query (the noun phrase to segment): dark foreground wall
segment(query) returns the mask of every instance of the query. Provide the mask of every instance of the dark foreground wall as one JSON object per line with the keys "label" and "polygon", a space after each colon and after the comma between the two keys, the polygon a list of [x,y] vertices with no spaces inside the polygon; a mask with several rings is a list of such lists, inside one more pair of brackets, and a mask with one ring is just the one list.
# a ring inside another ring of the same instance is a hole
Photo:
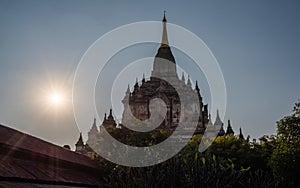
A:
{"label": "dark foreground wall", "polygon": [[87,157],[76,153],[67,149],[58,146],[29,135],[4,126],[0,124],[0,187],[81,187],[101,187],[103,184],[101,170],[94,161]]}

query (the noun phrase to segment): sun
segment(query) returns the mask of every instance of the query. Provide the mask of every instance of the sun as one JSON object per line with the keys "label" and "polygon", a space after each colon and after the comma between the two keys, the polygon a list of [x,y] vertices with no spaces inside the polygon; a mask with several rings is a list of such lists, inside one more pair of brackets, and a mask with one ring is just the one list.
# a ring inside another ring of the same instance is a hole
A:
{"label": "sun", "polygon": [[63,97],[61,93],[54,92],[54,94],[53,92],[50,96],[50,100],[49,98],[51,104],[52,104],[56,106],[61,105],[63,102]]}
{"label": "sun", "polygon": [[63,90],[58,90],[58,89],[56,90],[48,91],[47,95],[46,93],[46,98],[43,100],[49,105],[47,105],[50,110],[52,108],[57,110],[60,109],[62,110],[65,107],[68,100],[66,95],[64,91],[63,93]]}
{"label": "sun", "polygon": [[46,115],[50,117],[57,117],[67,115],[71,113],[72,111],[72,92],[71,85],[65,81],[63,80],[57,80],[50,77],[48,80],[43,80],[43,79],[36,83],[35,84],[35,88],[36,89],[32,90],[32,94],[35,96],[31,98],[32,104],[38,107],[39,111],[43,112]]}

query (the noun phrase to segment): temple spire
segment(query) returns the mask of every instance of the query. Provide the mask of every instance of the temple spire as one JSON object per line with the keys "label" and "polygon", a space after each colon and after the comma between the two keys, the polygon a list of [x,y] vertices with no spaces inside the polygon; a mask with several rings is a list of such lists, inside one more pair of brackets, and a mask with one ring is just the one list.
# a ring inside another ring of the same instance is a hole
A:
{"label": "temple spire", "polygon": [[153,64],[153,68],[150,79],[152,78],[171,77],[178,78],[175,59],[171,51],[171,49],[169,45],[167,34],[167,21],[164,13],[164,17],[162,21],[162,34],[161,43],[154,60]]}
{"label": "temple spire", "polygon": [[184,72],[182,72],[182,77],[181,79],[184,83],[185,81],[185,79]]}
{"label": "temple spire", "polygon": [[96,124],[96,118],[94,116],[94,121],[91,129],[90,132],[98,132]]}
{"label": "temple spire", "polygon": [[144,83],[145,81],[145,74],[143,74],[142,82]]}
{"label": "temple spire", "polygon": [[139,87],[138,80],[138,78],[136,78],[136,81],[134,87],[135,89]]}
{"label": "temple spire", "polygon": [[239,139],[244,140],[244,138],[241,127],[240,126],[239,133],[240,131],[239,135]]}
{"label": "temple spire", "polygon": [[199,94],[200,90],[201,89],[199,89],[197,80],[196,79],[195,89]]}
{"label": "temple spire", "polygon": [[130,88],[129,83],[127,89],[126,93],[129,94],[130,92]]}
{"label": "temple spire", "polygon": [[187,85],[191,87],[191,85],[190,76],[188,74]]}
{"label": "temple spire", "polygon": [[226,135],[234,135],[234,132],[231,126],[230,120],[228,120],[228,124],[226,132]]}
{"label": "temple spire", "polygon": [[217,126],[222,126],[223,122],[222,123],[220,116],[219,115],[219,111],[217,108],[217,114],[216,119],[214,125]]}
{"label": "temple spire", "polygon": [[161,47],[167,47],[169,46],[167,34],[167,29],[166,24],[167,22],[165,14],[166,11],[164,11],[164,16],[162,21],[163,27],[162,38],[161,43]]}
{"label": "temple spire", "polygon": [[211,114],[209,114],[209,120],[207,124],[207,127],[212,127],[213,125],[211,117]]}
{"label": "temple spire", "polygon": [[80,131],[80,135],[78,140],[76,144],[76,146],[83,146],[84,145],[82,137],[82,133]]}
{"label": "temple spire", "polygon": [[112,108],[110,108],[110,111],[109,116],[112,116]]}
{"label": "temple spire", "polygon": [[84,147],[84,143],[82,138],[82,134],[80,131],[80,135],[78,140],[76,144],[74,145],[76,146],[75,151],[79,153],[81,153],[83,151]]}
{"label": "temple spire", "polygon": [[165,22],[167,22],[165,15],[166,11],[164,11],[164,16],[162,21]]}

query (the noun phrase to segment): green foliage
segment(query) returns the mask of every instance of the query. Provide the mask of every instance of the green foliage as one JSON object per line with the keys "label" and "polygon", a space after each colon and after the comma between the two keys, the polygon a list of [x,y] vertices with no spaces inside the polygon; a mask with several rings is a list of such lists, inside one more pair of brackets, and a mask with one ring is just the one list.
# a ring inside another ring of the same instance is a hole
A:
{"label": "green foliage", "polygon": [[275,176],[282,179],[287,180],[295,185],[300,183],[298,174],[300,170],[300,115],[300,103],[296,103],[294,107],[293,114],[289,116],[284,117],[284,118],[277,122],[277,134],[278,138],[277,141],[277,145],[273,152],[269,163],[272,169]]}
{"label": "green foliage", "polygon": [[239,137],[232,135],[228,135],[230,136],[225,136],[217,137],[213,143],[208,149],[205,154],[211,155],[215,155],[220,158],[232,160],[236,167],[238,169],[251,167],[253,169],[257,169],[266,168],[266,165],[267,161],[263,159],[262,149],[263,147],[258,148],[258,146],[251,143],[247,140],[241,139]]}
{"label": "green foliage", "polygon": [[[184,149],[174,157],[160,164],[154,166],[141,168],[132,168],[115,165],[107,161],[100,158],[97,159],[107,173],[107,185],[110,187],[250,187],[297,187],[299,180],[298,176],[300,168],[300,103],[296,103],[292,115],[285,117],[277,122],[277,135],[265,135],[259,139],[259,142],[250,142],[249,135],[246,140],[233,135],[217,137],[213,143],[205,153],[199,153],[198,148],[202,138],[200,135],[195,135]],[[110,130],[112,135],[127,144],[137,144],[142,146],[153,145],[159,143],[169,136],[172,132],[163,130],[151,132],[151,134],[138,134],[124,129],[122,130]]]}
{"label": "green foliage", "polygon": [[241,181],[241,187],[253,188],[257,188],[284,187],[288,187],[288,186],[287,182],[274,178],[270,172],[260,169],[253,171],[249,171],[249,173],[245,173],[244,176]]}
{"label": "green foliage", "polygon": [[113,137],[119,141],[124,143],[125,144],[133,146],[144,147],[154,145],[159,143],[163,141],[170,136],[172,132],[167,130],[155,130],[148,132],[139,132],[133,131],[125,127],[120,128],[122,129],[116,128],[112,128],[107,130]]}
{"label": "green foliage", "polygon": [[230,160],[224,160],[216,158],[216,156],[207,156],[205,157],[200,154],[192,160],[184,160],[184,156],[177,156],[163,163],[151,167],[137,168],[123,167],[119,166],[112,171],[107,181],[109,187],[205,187],[203,188],[217,187],[283,187],[283,182],[275,180],[271,175],[262,170],[250,171],[250,168],[246,169],[236,170],[234,163]]}
{"label": "green foliage", "polygon": [[270,136],[264,135],[263,137],[259,138],[259,143],[254,142],[250,143],[251,150],[252,152],[250,156],[251,156],[251,158],[252,168],[259,169],[263,169],[269,172],[271,172],[271,170],[268,164],[271,156],[277,144],[277,140],[276,136],[272,135]]}

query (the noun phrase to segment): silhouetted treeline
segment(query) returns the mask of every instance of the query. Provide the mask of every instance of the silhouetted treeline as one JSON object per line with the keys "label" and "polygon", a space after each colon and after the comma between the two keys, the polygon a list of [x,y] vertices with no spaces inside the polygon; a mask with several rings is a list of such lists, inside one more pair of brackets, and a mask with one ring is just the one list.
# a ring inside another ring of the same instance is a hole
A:
{"label": "silhouetted treeline", "polygon": [[[277,122],[277,134],[275,135],[261,137],[258,141],[250,141],[249,135],[245,140],[233,135],[217,137],[211,146],[203,153],[199,153],[198,148],[201,140],[201,136],[195,135],[186,147],[182,151],[172,158],[160,164],[153,166],[140,168],[126,167],[115,165],[99,157],[97,159],[102,167],[106,170],[106,179],[108,187],[211,187],[295,187],[299,187],[300,157],[300,103],[296,103],[292,114],[283,118]],[[159,141],[162,140],[162,135],[170,135],[167,132],[155,133]],[[127,141],[137,141],[133,133],[132,135],[125,137]]]}

